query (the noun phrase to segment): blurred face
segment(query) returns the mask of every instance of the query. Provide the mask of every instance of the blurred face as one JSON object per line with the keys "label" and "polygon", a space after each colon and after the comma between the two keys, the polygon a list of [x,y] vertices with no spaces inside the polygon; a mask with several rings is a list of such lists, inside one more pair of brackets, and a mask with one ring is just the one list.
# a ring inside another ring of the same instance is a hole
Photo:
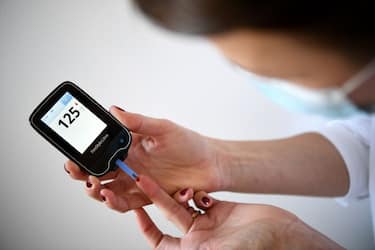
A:
{"label": "blurred face", "polygon": [[243,68],[254,73],[265,76],[285,79],[293,82],[297,84],[312,88],[317,88],[336,87],[342,84],[359,70],[362,66],[353,63],[337,51],[324,47],[319,47],[316,42],[301,35],[283,32],[265,32],[245,30],[240,30],[213,36],[209,38],[229,60],[239,65]]}

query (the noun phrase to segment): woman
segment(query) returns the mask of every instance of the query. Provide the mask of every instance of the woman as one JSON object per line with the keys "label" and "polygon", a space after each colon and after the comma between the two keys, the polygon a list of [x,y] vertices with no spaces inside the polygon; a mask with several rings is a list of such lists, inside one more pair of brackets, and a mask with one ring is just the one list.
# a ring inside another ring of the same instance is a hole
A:
{"label": "woman", "polygon": [[[280,104],[287,107],[337,118],[346,118],[350,120],[331,123],[322,130],[279,140],[261,141],[227,141],[208,138],[166,120],[153,119],[112,107],[111,112],[134,133],[134,142],[126,162],[143,176],[150,176],[158,182],[167,193],[171,195],[188,186],[191,199],[193,190],[285,194],[343,197],[344,202],[365,197],[375,192],[373,173],[375,166],[375,118],[371,112],[375,103],[375,72],[373,60],[375,56],[375,39],[371,19],[371,5],[339,2],[332,9],[324,2],[279,1],[169,0],[153,1],[135,0],[139,7],[146,15],[164,27],[175,31],[206,36],[231,61],[248,71],[268,77],[285,79],[295,84],[271,85],[261,86],[261,90]],[[286,246],[300,248],[334,248],[339,246],[304,224],[294,216],[280,209],[272,207],[215,202],[205,194],[200,199],[213,202],[205,215],[198,215],[194,222],[210,218],[210,211],[220,211],[215,204],[227,204],[218,207],[239,206],[239,213],[224,213],[229,220],[228,227],[210,224],[214,232],[226,232],[232,228],[233,237],[250,247],[246,237],[235,236],[246,228],[257,246],[275,246],[272,237],[266,239],[262,238],[267,232],[284,242],[294,242],[289,236],[304,240],[298,244]],[[87,181],[87,194],[104,203],[109,207],[121,212],[136,209],[155,201],[154,195],[136,185],[120,172],[113,173],[100,179],[84,174],[71,161],[65,167],[72,178]],[[160,235],[143,211],[137,210],[143,230],[149,227],[155,235]],[[246,212],[255,216],[245,220],[241,231],[231,227],[236,216],[245,217]],[[264,222],[263,231],[257,233],[252,230]],[[193,229],[189,228],[185,241],[193,240],[190,234]],[[109,183],[101,185],[101,180],[114,179]],[[189,211],[183,198],[180,206]],[[371,199],[372,212],[375,208],[375,202]],[[176,218],[171,217],[172,222],[179,223]],[[352,13],[361,13],[354,19]],[[288,235],[282,232],[295,232]]]}

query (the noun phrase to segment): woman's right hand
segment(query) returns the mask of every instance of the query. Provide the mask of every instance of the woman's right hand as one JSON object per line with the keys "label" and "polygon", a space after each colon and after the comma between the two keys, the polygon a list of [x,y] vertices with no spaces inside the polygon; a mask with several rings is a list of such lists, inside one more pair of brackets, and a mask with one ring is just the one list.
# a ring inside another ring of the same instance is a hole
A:
{"label": "woman's right hand", "polygon": [[[209,192],[219,190],[223,185],[223,172],[220,166],[216,149],[213,140],[205,137],[197,133],[182,127],[168,120],[151,118],[136,114],[127,112],[115,107],[111,107],[110,112],[132,132],[133,141],[127,158],[125,162],[138,173],[149,175],[161,185],[164,190],[171,194],[184,187],[188,186],[198,190],[205,190]],[[135,186],[133,181],[124,173],[120,169],[110,173],[100,178],[88,175],[84,172],[75,164],[69,160],[64,167],[73,179],[87,181],[86,190],[88,195],[100,201],[106,196],[110,201],[107,205],[113,209],[123,212],[149,204],[150,200]],[[108,183],[108,179],[113,181]],[[106,184],[101,183],[105,180]]]}

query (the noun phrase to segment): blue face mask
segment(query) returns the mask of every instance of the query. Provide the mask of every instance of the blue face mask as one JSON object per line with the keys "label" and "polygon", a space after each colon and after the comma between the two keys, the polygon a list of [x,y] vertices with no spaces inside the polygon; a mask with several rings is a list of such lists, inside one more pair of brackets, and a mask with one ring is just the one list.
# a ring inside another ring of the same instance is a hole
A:
{"label": "blue face mask", "polygon": [[339,88],[330,88],[315,90],[316,89],[311,89],[287,82],[281,80],[271,79],[266,80],[268,83],[255,83],[256,87],[266,96],[278,105],[286,108],[291,111],[299,112],[324,116],[328,118],[335,119],[345,118],[356,115],[365,113],[352,103],[347,96],[354,90],[367,80],[374,74],[375,68],[375,60],[350,79]]}

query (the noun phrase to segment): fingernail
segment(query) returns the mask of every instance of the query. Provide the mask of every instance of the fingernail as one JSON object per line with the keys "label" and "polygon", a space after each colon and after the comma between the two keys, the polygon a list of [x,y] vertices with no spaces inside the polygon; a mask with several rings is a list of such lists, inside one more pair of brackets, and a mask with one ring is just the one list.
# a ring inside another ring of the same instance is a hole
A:
{"label": "fingernail", "polygon": [[67,171],[65,172],[69,174],[71,173],[67,170],[65,165],[64,164],[64,170]]}
{"label": "fingernail", "polygon": [[204,205],[207,206],[209,204],[210,200],[208,197],[204,197],[201,199]]}
{"label": "fingernail", "polygon": [[182,196],[184,196],[188,190],[188,188],[186,188],[182,190],[181,189],[180,194]]}
{"label": "fingernail", "polygon": [[91,188],[92,186],[92,185],[88,180],[86,183],[87,188]]}
{"label": "fingernail", "polygon": [[105,196],[101,195],[102,202],[103,200],[105,203],[106,200]]}
{"label": "fingernail", "polygon": [[115,108],[121,111],[125,112],[125,110],[117,106],[114,106]]}

